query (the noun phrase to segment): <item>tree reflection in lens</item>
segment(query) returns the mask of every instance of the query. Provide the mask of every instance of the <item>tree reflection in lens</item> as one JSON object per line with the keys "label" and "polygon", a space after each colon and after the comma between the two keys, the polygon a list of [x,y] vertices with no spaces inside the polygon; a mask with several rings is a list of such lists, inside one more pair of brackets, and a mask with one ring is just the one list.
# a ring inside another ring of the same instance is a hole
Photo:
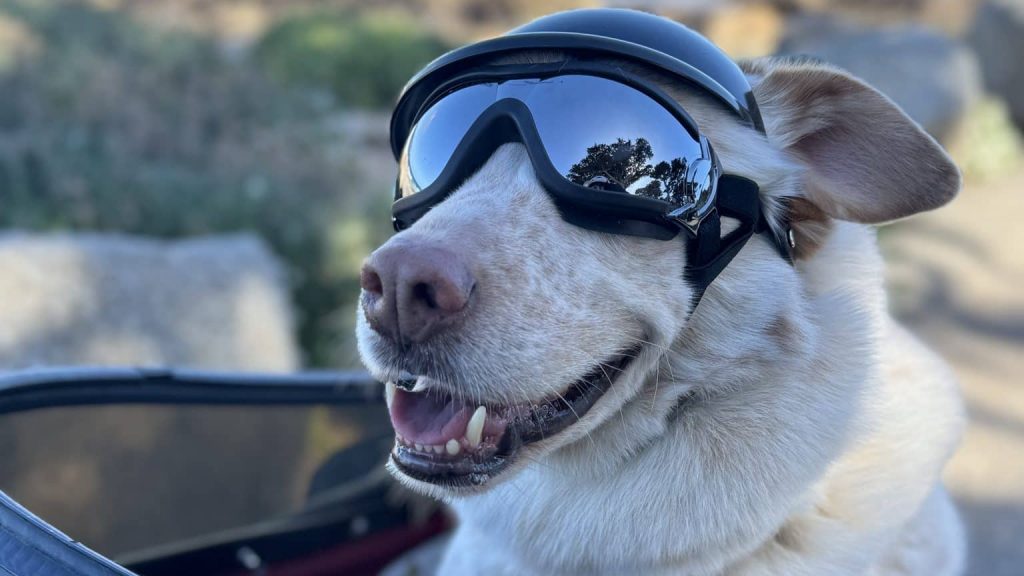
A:
{"label": "tree reflection in lens", "polygon": [[[685,158],[677,158],[652,165],[650,161],[654,155],[653,148],[645,138],[633,140],[617,138],[615,142],[606,144],[596,144],[587,148],[586,156],[570,168],[567,176],[570,181],[579,185],[588,185],[593,182],[612,183],[616,189],[639,196],[666,201],[674,205],[681,205],[691,200],[685,184],[688,164]],[[641,186],[634,186],[642,180],[649,180]]]}

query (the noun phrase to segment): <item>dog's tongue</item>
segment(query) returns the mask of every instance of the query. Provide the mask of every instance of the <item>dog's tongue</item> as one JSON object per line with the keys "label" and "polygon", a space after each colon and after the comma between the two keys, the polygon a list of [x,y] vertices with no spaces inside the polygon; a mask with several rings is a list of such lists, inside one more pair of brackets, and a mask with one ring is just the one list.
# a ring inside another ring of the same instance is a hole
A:
{"label": "dog's tongue", "polygon": [[409,442],[430,445],[444,444],[451,439],[461,439],[465,434],[468,423],[476,407],[457,401],[449,395],[443,395],[427,392],[412,393],[398,388],[395,393],[390,406],[390,417],[395,431]]}

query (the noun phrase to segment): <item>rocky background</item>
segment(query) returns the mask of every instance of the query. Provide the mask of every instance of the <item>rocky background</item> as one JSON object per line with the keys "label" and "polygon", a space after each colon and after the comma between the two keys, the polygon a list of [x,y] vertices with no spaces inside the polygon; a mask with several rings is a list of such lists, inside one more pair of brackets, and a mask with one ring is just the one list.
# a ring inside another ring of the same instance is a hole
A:
{"label": "rocky background", "polygon": [[[386,215],[394,167],[386,146],[387,112],[403,82],[420,66],[450,47],[500,31],[551,10],[595,4],[577,0],[295,0],[0,0],[0,369],[66,364],[166,364],[204,368],[290,370],[302,367],[358,367],[352,334],[359,260],[389,234]],[[964,170],[965,192],[948,208],[882,229],[894,312],[953,362],[962,381],[973,423],[946,476],[970,526],[972,575],[1020,575],[1024,532],[1024,298],[1023,293],[1024,197],[1024,0],[777,0],[771,1],[637,0],[611,3],[665,14],[697,28],[738,59],[773,54],[810,54],[839,64],[887,93],[949,150]],[[209,412],[128,408],[49,411],[0,419],[0,486],[64,530],[105,552],[118,553],[255,520],[296,507],[317,463],[360,433],[342,419],[317,411]]]}

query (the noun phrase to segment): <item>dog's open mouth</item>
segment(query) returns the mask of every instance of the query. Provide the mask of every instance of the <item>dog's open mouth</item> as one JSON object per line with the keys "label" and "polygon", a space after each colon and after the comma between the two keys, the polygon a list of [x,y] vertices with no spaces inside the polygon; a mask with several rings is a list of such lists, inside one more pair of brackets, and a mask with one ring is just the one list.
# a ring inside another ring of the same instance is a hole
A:
{"label": "dog's open mouth", "polygon": [[640,352],[639,347],[618,354],[597,366],[565,391],[540,402],[516,404],[480,404],[454,396],[438,387],[412,392],[415,380],[388,385],[390,417],[396,433],[396,443],[391,455],[392,462],[401,472],[417,480],[451,487],[480,486],[509,466],[520,449],[529,444],[558,434],[583,417]]}

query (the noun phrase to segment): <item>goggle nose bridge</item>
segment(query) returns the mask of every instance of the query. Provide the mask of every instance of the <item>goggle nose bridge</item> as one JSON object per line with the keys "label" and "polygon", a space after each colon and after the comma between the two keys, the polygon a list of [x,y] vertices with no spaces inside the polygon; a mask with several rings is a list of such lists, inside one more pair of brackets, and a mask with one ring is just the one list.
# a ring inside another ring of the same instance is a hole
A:
{"label": "goggle nose bridge", "polygon": [[[545,150],[535,150],[528,141],[541,142],[533,117],[525,103],[516,98],[506,97],[497,100],[485,108],[468,128],[454,148],[445,165],[432,182],[421,188],[426,190],[438,182],[462,182],[480,169],[499,146],[510,143],[521,143],[527,151],[531,163],[539,173],[544,169],[556,170]],[[429,206],[411,206],[402,212],[414,211],[412,220],[418,219],[431,206],[442,201],[455,191],[455,187],[449,187],[442,198],[431,199]],[[404,219],[393,215],[392,222],[396,232],[409,226]],[[396,183],[395,200],[403,200],[401,191]],[[415,200],[420,194],[416,194],[406,200]],[[538,162],[544,163],[542,169]]]}

